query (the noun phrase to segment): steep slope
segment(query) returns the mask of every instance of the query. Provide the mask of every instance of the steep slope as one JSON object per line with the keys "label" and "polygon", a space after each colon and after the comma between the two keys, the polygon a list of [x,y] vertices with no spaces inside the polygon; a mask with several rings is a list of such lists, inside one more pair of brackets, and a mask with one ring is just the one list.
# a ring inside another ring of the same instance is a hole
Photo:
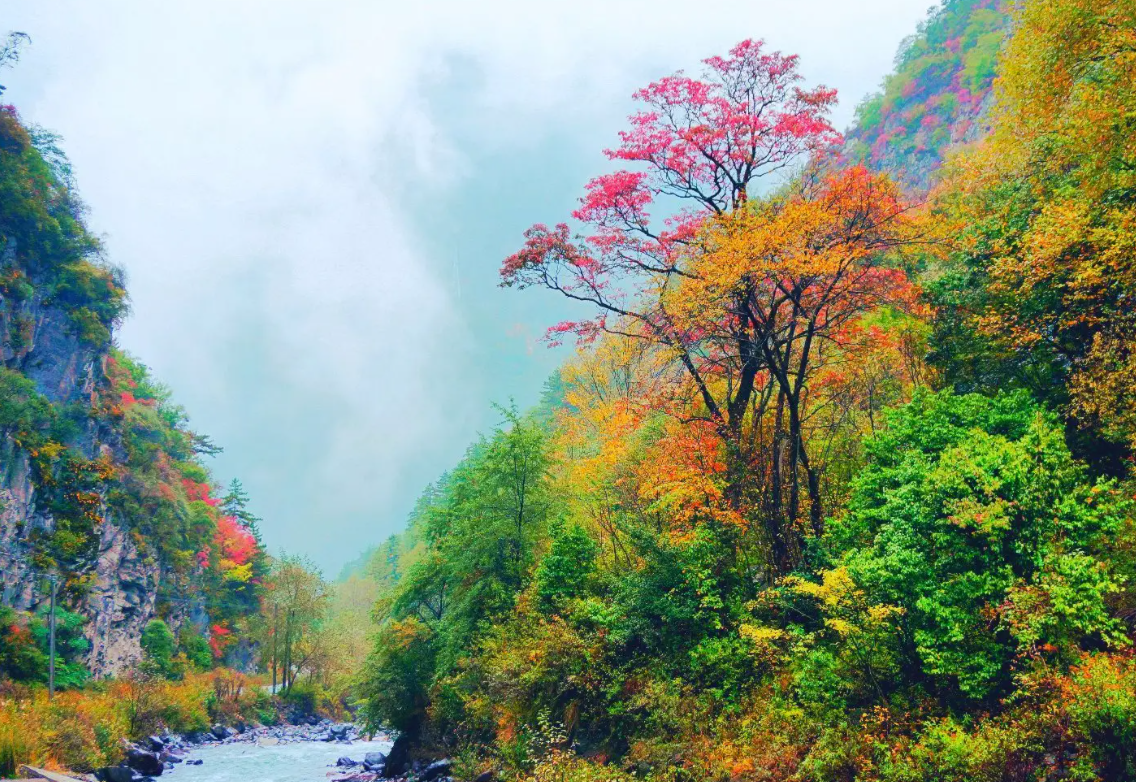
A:
{"label": "steep slope", "polygon": [[96,675],[120,671],[139,659],[141,631],[155,618],[166,619],[188,649],[209,636],[219,656],[231,624],[253,606],[255,575],[263,566],[263,553],[253,534],[211,495],[211,478],[199,458],[213,447],[188,429],[183,411],[170,402],[169,392],[149,379],[145,368],[113,347],[113,329],[128,307],[122,274],[104,261],[99,244],[83,224],[83,207],[73,194],[69,170],[51,135],[24,126],[12,106],[0,108],[0,453],[0,572],[3,605],[31,613],[43,610],[49,573],[58,575],[62,605],[76,613],[86,643],[74,647],[75,664],[83,663]]}
{"label": "steep slope", "polygon": [[920,26],[917,33],[905,40],[896,56],[895,71],[885,79],[880,91],[868,97],[858,106],[855,121],[846,135],[846,156],[889,173],[910,189],[926,190],[951,146],[976,138],[981,132],[999,53],[1009,28],[1011,4],[1005,0],[945,0]]}

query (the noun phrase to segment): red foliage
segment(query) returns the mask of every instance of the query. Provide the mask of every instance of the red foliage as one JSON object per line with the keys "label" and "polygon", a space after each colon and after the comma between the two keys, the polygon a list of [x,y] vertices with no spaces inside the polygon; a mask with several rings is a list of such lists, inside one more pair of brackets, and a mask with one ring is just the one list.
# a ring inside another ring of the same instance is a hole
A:
{"label": "red foliage", "polygon": [[[606,151],[608,158],[637,164],[637,170],[621,170],[591,179],[573,217],[592,228],[583,241],[575,240],[563,222],[552,229],[540,223],[526,231],[524,248],[505,260],[501,269],[502,285],[544,285],[575,299],[598,305],[601,311],[626,318],[640,295],[654,286],[657,276],[679,273],[679,253],[694,237],[705,217],[729,211],[745,201],[752,182],[790,165],[806,153],[831,146],[840,139],[826,117],[836,98],[835,91],[824,87],[801,89],[796,56],[765,52],[761,41],[745,40],[732,49],[728,57],[709,57],[702,80],[679,73],[652,83],[633,95],[646,109],[629,117],[630,129],[620,132],[620,147]],[[597,318],[556,326],[548,335],[555,342],[570,330],[586,341],[607,327],[602,313]],[[664,221],[662,227],[652,226],[648,208],[660,197],[683,199],[690,207]]]}
{"label": "red foliage", "polygon": [[209,642],[212,653],[215,659],[219,659],[223,656],[225,649],[234,641],[231,637],[232,631],[228,628],[218,624],[214,624],[211,628]]}
{"label": "red foliage", "polygon": [[257,549],[257,543],[251,532],[232,516],[224,515],[219,518],[217,524],[217,530],[214,536],[214,543],[218,548],[221,557],[235,565],[244,565],[251,561]]}
{"label": "red foliage", "polygon": [[183,478],[182,482],[187,498],[191,501],[201,501],[215,508],[220,504],[220,500],[211,496],[211,486],[207,483],[198,483],[187,478]]}

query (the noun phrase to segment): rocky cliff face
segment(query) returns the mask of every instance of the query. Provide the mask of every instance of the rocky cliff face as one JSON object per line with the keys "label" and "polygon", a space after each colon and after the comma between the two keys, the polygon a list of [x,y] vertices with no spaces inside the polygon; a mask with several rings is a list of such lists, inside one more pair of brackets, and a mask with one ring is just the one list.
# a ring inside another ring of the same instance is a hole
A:
{"label": "rocky cliff face", "polygon": [[[88,666],[96,676],[118,673],[141,659],[139,640],[145,625],[155,617],[161,567],[153,556],[143,552],[138,543],[108,511],[104,502],[99,512],[97,554],[82,566],[78,576],[84,580],[84,595],[73,607],[88,619],[86,634],[90,643]],[[76,336],[67,311],[44,303],[38,295],[21,302],[0,294],[0,333],[20,336],[4,342],[2,356],[5,367],[15,368],[35,383],[35,389],[54,405],[61,407],[72,405],[92,406],[99,385],[105,382],[104,368],[109,345],[91,346]],[[0,445],[4,468],[0,481],[0,580],[3,603],[20,610],[35,611],[48,599],[44,575],[37,562],[37,540],[55,530],[56,520],[40,505],[29,452],[7,436]],[[90,460],[116,449],[116,437],[91,419],[70,444]]]}
{"label": "rocky cliff face", "polygon": [[[142,632],[153,619],[162,619],[176,637],[177,653],[200,668],[227,657],[247,635],[248,618],[258,611],[259,585],[268,565],[239,483],[226,500],[215,496],[215,484],[202,456],[217,451],[210,441],[189,429],[185,413],[141,363],[113,346],[113,331],[127,308],[123,276],[105,261],[98,241],[85,226],[84,209],[73,194],[69,168],[50,135],[23,124],[14,108],[0,104],[0,602],[25,613],[38,610],[47,599],[47,573],[60,575],[62,606],[81,615],[88,648],[85,661],[76,659],[81,646],[72,635],[64,662],[73,667],[84,661],[95,676],[118,673],[140,660]],[[17,621],[33,625],[33,619],[18,615]],[[80,622],[69,616],[71,634]]]}

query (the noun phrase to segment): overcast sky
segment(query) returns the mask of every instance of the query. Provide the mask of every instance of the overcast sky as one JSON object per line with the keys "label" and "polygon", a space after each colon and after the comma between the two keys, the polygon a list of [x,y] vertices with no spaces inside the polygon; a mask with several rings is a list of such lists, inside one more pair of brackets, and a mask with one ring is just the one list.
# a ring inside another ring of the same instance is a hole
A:
{"label": "overcast sky", "polygon": [[307,553],[332,576],[345,561],[399,529],[419,490],[458,460],[470,440],[496,423],[491,402],[534,403],[549,373],[564,356],[538,342],[564,305],[544,294],[497,290],[497,268],[530,224],[566,218],[586,180],[606,167],[600,150],[614,144],[635,88],[679,68],[697,72],[699,61],[748,37],[765,38],[771,48],[799,53],[805,78],[839,89],[838,127],[847,123],[857,102],[888,73],[896,48],[924,16],[929,0],[719,0],[712,2],[589,0],[507,2],[344,0],[0,0],[0,30],[24,30],[34,39],[16,69],[5,73],[6,95],[25,119],[62,134],[95,232],[104,236],[110,259],[127,270],[134,311],[117,340],[173,388],[195,427],[226,448],[213,464],[220,480],[243,479],[271,550]]}

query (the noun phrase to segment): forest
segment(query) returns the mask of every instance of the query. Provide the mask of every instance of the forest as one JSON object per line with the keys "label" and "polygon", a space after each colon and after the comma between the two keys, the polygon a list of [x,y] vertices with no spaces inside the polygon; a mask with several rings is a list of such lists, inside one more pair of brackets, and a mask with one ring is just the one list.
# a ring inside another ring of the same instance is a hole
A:
{"label": "forest", "polygon": [[896,73],[859,108],[856,127],[841,136],[827,119],[836,95],[805,80],[807,64],[750,39],[706,62],[703,74],[663,77],[635,93],[638,109],[607,154],[615,169],[590,180],[569,222],[534,225],[501,268],[501,285],[552,291],[577,302],[580,319],[549,325],[549,340],[580,346],[532,412],[501,409],[501,425],[423,495],[408,532],[377,553],[371,563],[387,582],[375,612],[381,627],[362,677],[363,713],[512,780],[976,780],[1127,779],[1136,775],[1136,558],[1133,498],[1136,187],[1136,6],[1105,0],[1032,0],[1015,9],[984,2],[945,3],[899,53]]}
{"label": "forest", "polygon": [[[572,213],[531,225],[499,267],[499,284],[520,296],[564,297],[577,315],[546,326],[548,343],[575,347],[532,409],[496,406],[497,425],[422,493],[404,529],[329,580],[301,556],[269,556],[240,481],[221,490],[206,465],[215,444],[193,431],[168,390],[110,338],[127,305],[124,283],[87,229],[54,138],[0,107],[0,292],[7,308],[0,416],[6,475],[26,471],[54,521],[26,540],[38,568],[63,577],[56,700],[44,694],[44,611],[0,606],[0,776],[33,759],[86,771],[115,762],[123,739],[158,729],[201,730],[218,721],[278,722],[313,713],[404,736],[419,758],[450,757],[454,779],[553,782],[1136,780],[1136,4],[1129,0],[945,0],[905,42],[879,92],[864,99],[845,133],[831,123],[836,91],[808,81],[808,62],[754,39],[638,89],[632,114]],[[91,677],[99,623],[83,612],[102,588],[92,555],[109,525],[126,530],[155,569],[156,598],[130,669]],[[47,398],[26,361],[31,305],[63,308],[70,338],[97,356],[98,377],[78,397]]]}

